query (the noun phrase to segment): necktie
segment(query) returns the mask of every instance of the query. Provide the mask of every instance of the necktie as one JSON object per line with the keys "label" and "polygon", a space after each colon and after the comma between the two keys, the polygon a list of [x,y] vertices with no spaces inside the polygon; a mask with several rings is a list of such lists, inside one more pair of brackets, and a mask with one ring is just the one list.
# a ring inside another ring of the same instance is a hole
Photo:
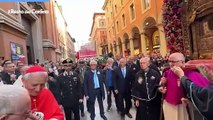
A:
{"label": "necktie", "polygon": [[125,68],[122,68],[122,72],[124,79],[126,74],[125,72]]}
{"label": "necktie", "polygon": [[97,88],[100,88],[99,83],[98,77],[96,72],[94,72],[94,83],[95,87],[94,85],[95,89]]}

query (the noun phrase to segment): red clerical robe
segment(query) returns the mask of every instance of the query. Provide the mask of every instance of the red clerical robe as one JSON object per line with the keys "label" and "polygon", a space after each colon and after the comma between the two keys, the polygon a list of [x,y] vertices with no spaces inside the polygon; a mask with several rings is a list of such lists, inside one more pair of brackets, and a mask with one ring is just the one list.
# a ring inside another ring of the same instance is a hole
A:
{"label": "red clerical robe", "polygon": [[57,102],[52,94],[48,89],[44,88],[38,95],[38,96],[35,97],[31,96],[31,110],[34,112],[42,112],[44,115],[44,120],[48,120],[52,118],[54,118],[58,120],[64,120],[64,116]]}

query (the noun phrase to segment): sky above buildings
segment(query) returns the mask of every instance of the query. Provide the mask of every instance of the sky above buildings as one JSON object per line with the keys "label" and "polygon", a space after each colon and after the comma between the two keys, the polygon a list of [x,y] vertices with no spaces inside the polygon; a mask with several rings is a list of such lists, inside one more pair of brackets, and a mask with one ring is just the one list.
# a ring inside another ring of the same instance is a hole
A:
{"label": "sky above buildings", "polygon": [[90,37],[89,36],[90,33],[93,20],[93,14],[96,12],[104,12],[102,9],[102,7],[104,3],[105,0],[57,0],[59,5],[61,5],[63,13],[68,25],[68,27],[67,29],[73,38],[75,38],[76,42],[75,47],[76,50],[79,50],[80,46],[87,42],[88,41]]}

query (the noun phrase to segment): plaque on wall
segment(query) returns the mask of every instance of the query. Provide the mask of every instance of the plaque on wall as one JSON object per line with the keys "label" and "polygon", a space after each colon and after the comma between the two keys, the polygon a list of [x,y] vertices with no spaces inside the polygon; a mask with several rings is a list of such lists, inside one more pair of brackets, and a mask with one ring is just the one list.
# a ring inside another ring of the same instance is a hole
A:
{"label": "plaque on wall", "polygon": [[10,44],[11,54],[11,59],[13,62],[18,61],[20,61],[25,62],[25,58],[23,50],[23,46],[20,45],[16,43],[11,42]]}

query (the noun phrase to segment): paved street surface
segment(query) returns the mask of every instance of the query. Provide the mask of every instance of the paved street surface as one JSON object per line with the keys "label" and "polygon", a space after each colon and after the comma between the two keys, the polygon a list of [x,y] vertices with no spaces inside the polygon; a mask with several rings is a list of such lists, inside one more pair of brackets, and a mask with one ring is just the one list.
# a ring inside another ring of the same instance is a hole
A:
{"label": "paved street surface", "polygon": [[[102,102],[104,102],[104,106],[105,110],[104,108],[105,112],[105,116],[106,116],[108,120],[120,120],[120,116],[117,112],[115,104],[113,102],[112,108],[108,113],[107,110],[107,101],[106,99]],[[95,110],[96,115],[95,120],[103,120],[100,116],[100,114],[97,100],[96,99]],[[125,120],[135,120],[135,118],[136,110],[134,106],[133,106],[130,111],[131,115],[132,113],[133,118],[131,119],[126,116],[125,115]],[[85,107],[85,115],[82,119],[81,117],[81,120],[90,120],[90,115],[87,111],[86,105]]]}

